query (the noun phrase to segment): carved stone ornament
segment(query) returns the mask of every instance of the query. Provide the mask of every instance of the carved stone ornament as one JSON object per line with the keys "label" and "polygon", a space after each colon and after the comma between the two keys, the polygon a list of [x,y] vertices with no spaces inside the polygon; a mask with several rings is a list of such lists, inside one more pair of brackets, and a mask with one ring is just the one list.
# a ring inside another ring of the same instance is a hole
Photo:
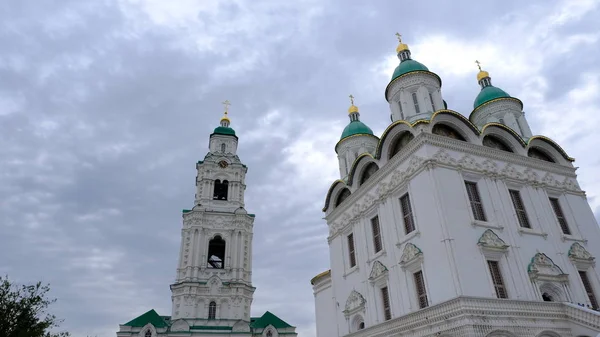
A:
{"label": "carved stone ornament", "polygon": [[387,273],[388,269],[379,261],[375,261],[372,268],[369,279],[371,280],[375,280],[383,276]]}
{"label": "carved stone ornament", "polygon": [[570,259],[576,266],[580,270],[584,270],[590,267],[595,265],[595,258],[580,244],[576,242],[572,244],[571,248],[569,250],[568,255]]}
{"label": "carved stone ornament", "polygon": [[538,279],[554,281],[558,281],[567,282],[567,274],[564,273],[561,268],[556,265],[548,256],[542,253],[537,253],[532,259],[528,267],[528,271],[530,278],[534,279]]}
{"label": "carved stone ornament", "polygon": [[569,258],[573,259],[591,261],[595,260],[595,259],[582,245],[578,243],[574,243],[569,250],[568,254]]}
{"label": "carved stone ornament", "polygon": [[364,308],[366,301],[362,295],[358,292],[355,290],[353,290],[347,299],[345,306],[344,314],[346,315],[350,315]]}
{"label": "carved stone ornament", "polygon": [[481,236],[477,243],[480,247],[489,249],[502,250],[506,250],[509,246],[495,233],[491,229],[487,229]]}
{"label": "carved stone ornament", "polygon": [[171,325],[171,331],[178,332],[190,331],[189,330],[190,326],[189,325],[185,320],[181,319],[176,321]]}
{"label": "carved stone ornament", "polygon": [[422,256],[422,252],[418,247],[411,243],[407,243],[404,248],[403,253],[401,257],[400,264],[403,265],[409,264],[414,261],[421,256]]}

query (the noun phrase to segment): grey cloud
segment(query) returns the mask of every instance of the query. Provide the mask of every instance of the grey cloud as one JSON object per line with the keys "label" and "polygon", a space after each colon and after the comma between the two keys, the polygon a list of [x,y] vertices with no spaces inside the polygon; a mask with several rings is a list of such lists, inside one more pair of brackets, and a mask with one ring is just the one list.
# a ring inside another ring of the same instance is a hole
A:
{"label": "grey cloud", "polygon": [[[278,1],[221,3],[216,12],[200,12],[192,22],[156,23],[140,8],[126,1],[77,2],[12,1],[0,3],[0,97],[8,112],[0,108],[0,224],[3,234],[0,240],[0,270],[23,282],[40,280],[52,283],[53,295],[59,298],[55,314],[66,319],[64,327],[80,335],[112,336],[119,324],[152,307],[164,315],[170,312],[169,284],[174,278],[180,237],[181,209],[192,206],[194,191],[195,163],[206,155],[208,137],[220,117],[222,99],[232,100],[231,121],[240,138],[239,156],[248,166],[247,210],[257,214],[255,229],[254,281],[257,288],[253,314],[271,310],[310,336],[314,317],[310,278],[329,266],[326,238],[328,232],[320,211],[328,185],[317,179],[312,183],[299,176],[303,169],[290,164],[286,150],[310,131],[337,134],[346,122],[347,95],[353,93],[362,104],[363,119],[375,129],[384,130],[390,118],[383,96],[386,77],[374,89],[372,68],[395,50],[394,32],[401,31],[409,43],[433,31],[478,40],[487,20],[517,20],[508,14],[520,6],[516,1],[489,4],[434,2],[365,4],[361,2],[307,1],[285,4]],[[591,57],[597,53],[597,46],[583,45],[581,50],[547,58],[545,76],[551,81],[546,96],[560,101],[563,90],[579,82],[580,66],[599,72]],[[477,89],[475,84],[444,77],[444,95],[452,108],[467,114]],[[563,30],[591,32],[594,12]],[[335,136],[329,144],[318,144],[335,163]],[[281,113],[270,125],[262,120],[273,110]],[[496,75],[495,83],[515,81],[509,74]],[[534,126],[543,113],[527,111]]]}

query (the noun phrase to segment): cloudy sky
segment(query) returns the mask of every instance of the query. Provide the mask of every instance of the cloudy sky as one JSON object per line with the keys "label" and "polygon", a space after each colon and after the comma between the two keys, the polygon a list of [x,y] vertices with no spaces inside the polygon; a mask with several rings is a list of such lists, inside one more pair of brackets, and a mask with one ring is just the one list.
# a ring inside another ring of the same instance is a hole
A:
{"label": "cloudy sky", "polygon": [[221,101],[230,99],[232,124],[240,138],[239,155],[248,166],[246,208],[257,215],[255,223],[253,280],[256,287],[253,316],[270,310],[295,326],[302,337],[314,337],[313,294],[308,280],[328,267],[327,229],[320,212],[326,191],[338,172],[334,146],[347,121],[348,94],[354,94],[363,120],[380,135],[390,121],[384,91],[397,61],[395,32],[401,32],[414,57],[443,78],[443,95],[450,108],[468,116],[477,91],[475,58],[480,60],[496,85],[522,100],[533,133],[551,137],[576,159],[580,182],[598,219],[600,215],[600,133],[600,42],[600,2],[591,0],[490,1],[194,0],[5,0],[0,2],[0,272],[20,282],[48,281],[58,301],[51,310],[65,321],[62,327],[77,336],[113,336],[119,325],[152,308],[165,316],[171,313],[169,285],[175,276],[181,224],[181,210],[193,206],[195,163],[206,154],[208,137],[222,115]]}

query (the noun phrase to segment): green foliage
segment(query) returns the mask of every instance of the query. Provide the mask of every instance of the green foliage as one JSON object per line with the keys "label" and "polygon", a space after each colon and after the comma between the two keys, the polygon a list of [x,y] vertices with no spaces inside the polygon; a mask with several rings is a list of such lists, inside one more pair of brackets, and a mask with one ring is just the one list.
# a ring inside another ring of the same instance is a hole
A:
{"label": "green foliage", "polygon": [[48,285],[43,285],[39,282],[34,285],[18,285],[11,283],[8,277],[0,277],[0,331],[2,336],[11,337],[66,337],[71,335],[67,332],[54,333],[49,330],[59,327],[62,320],[58,320],[55,316],[47,312],[48,306],[56,301],[55,299],[48,299],[47,294],[50,289]]}

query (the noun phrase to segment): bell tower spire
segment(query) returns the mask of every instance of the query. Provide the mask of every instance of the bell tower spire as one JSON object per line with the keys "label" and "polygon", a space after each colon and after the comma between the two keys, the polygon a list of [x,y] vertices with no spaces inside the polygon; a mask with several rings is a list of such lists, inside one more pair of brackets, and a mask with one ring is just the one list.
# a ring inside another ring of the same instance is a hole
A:
{"label": "bell tower spire", "polygon": [[203,160],[197,162],[196,193],[194,207],[190,210],[183,210],[183,224],[180,254],[175,283],[171,285],[173,305],[171,321],[194,318],[193,326],[204,326],[217,324],[221,326],[232,327],[239,321],[250,322],[250,306],[253,299],[254,288],[251,282],[252,258],[252,233],[254,217],[244,209],[245,178],[247,168],[236,154],[238,142],[238,137],[230,126],[229,111],[229,101],[224,101],[225,111],[219,125],[210,136],[209,151]]}

